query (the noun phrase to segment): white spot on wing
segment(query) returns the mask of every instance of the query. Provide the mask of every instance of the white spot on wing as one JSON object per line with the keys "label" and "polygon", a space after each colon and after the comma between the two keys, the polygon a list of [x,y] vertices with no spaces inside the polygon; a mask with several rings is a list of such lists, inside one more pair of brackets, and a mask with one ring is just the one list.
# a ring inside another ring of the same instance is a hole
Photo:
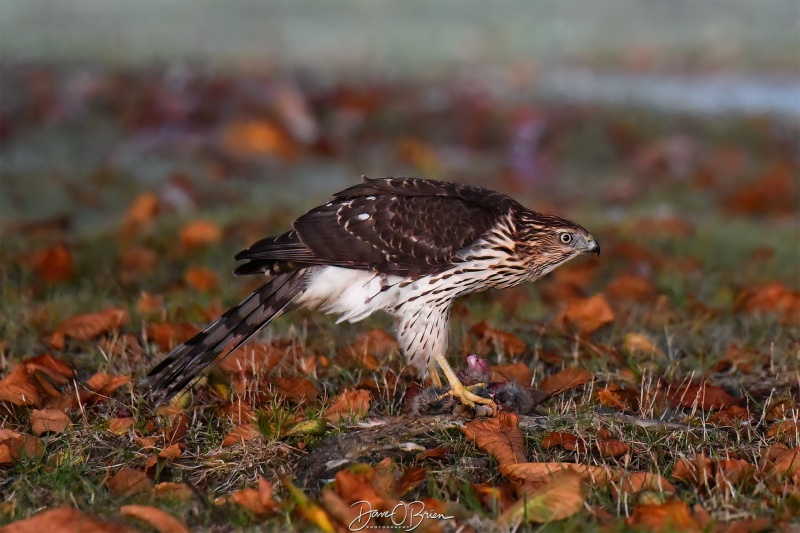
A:
{"label": "white spot on wing", "polygon": [[356,218],[359,220],[367,220],[370,216],[370,215],[366,213],[358,214]]}

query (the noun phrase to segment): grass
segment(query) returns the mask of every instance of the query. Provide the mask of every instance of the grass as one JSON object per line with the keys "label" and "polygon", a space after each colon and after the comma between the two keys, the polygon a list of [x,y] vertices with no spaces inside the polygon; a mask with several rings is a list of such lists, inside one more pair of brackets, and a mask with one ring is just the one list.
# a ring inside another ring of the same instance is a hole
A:
{"label": "grass", "polygon": [[[580,130],[567,123],[543,153],[561,166],[558,177],[513,194],[533,206],[552,205],[594,230],[604,252],[589,276],[581,276],[582,265],[571,265],[534,285],[470,296],[454,307],[450,359],[461,368],[473,325],[484,319],[523,340],[529,349],[515,358],[493,349],[482,354],[492,363],[523,362],[533,373],[535,385],[565,366],[583,366],[594,373],[595,381],[548,400],[523,425],[529,462],[562,461],[657,473],[673,481],[682,501],[707,511],[716,524],[763,516],[780,525],[792,522],[800,504],[797,493],[776,491],[767,477],[741,483],[698,488],[673,477],[677,461],[704,453],[711,459],[741,458],[757,466],[774,443],[798,446],[798,435],[768,436],[775,405],[784,404],[783,420],[798,421],[797,330],[772,315],[733,311],[738,294],[760,282],[777,281],[797,290],[799,257],[796,213],[745,214],[725,207],[725,199],[740,186],[758,179],[780,151],[784,138],[761,139],[749,121],[692,121],[689,134],[696,147],[693,168],[706,167],[716,149],[736,149],[745,161],[732,176],[719,170],[711,187],[697,188],[694,177],[656,167],[641,170],[643,154],[687,122],[679,117],[640,113],[633,122],[618,110],[594,110]],[[218,372],[186,398],[187,426],[180,458],[159,462],[147,471],[154,482],[185,482],[192,490],[190,497],[164,497],[150,491],[121,499],[107,489],[107,478],[126,465],[142,470],[160,448],[146,450],[132,436],[168,437],[171,422],[142,398],[140,389],[124,387],[103,402],[68,411],[73,425],[63,433],[43,435],[43,457],[2,466],[0,525],[26,518],[43,509],[67,504],[97,516],[119,521],[119,505],[135,502],[163,508],[197,529],[305,530],[311,527],[278,479],[282,474],[296,480],[317,451],[332,440],[364,429],[355,423],[321,424],[326,409],[346,388],[367,387],[373,395],[368,419],[410,418],[407,398],[416,386],[397,353],[390,353],[374,371],[340,354],[366,330],[391,326],[384,316],[351,326],[317,313],[301,312],[280,319],[259,337],[286,346],[284,358],[268,377],[250,377],[245,394],[232,397],[256,413],[255,423],[263,438],[224,448],[223,439],[236,425],[216,390],[230,391],[228,375]],[[138,182],[108,171],[97,190],[103,208],[86,208],[78,194],[68,210],[74,229],[28,234],[7,218],[3,235],[0,368],[5,376],[22,359],[48,352],[76,367],[78,383],[99,371],[140,379],[164,351],[144,339],[147,324],[165,322],[203,323],[254,288],[250,280],[232,281],[230,256],[256,237],[281,231],[295,216],[324,198],[302,194],[309,177],[276,182],[281,167],[267,166],[258,180],[248,160],[224,182],[207,181],[205,173],[189,177],[196,205],[189,213],[164,211],[131,240],[121,238],[116,224],[87,224],[87,220],[118,220],[134,194],[161,188],[150,186],[156,173],[143,162]],[[453,427],[434,425],[407,441],[423,448],[447,448],[443,458],[417,460],[418,450],[375,449],[360,460],[374,466],[389,454],[401,472],[410,467],[426,467],[426,479],[403,499],[431,498],[448,502],[458,513],[458,522],[488,527],[499,514],[497,504],[484,503],[477,484],[508,485],[495,459]],[[552,326],[563,304],[557,300],[572,274],[578,276],[578,290],[588,296],[604,290],[622,274],[632,272],[649,278],[657,295],[638,303],[611,301],[616,320],[590,336],[575,337]],[[660,492],[615,498],[613,487],[588,483],[585,509],[568,519],[541,527],[542,531],[620,530],[638,506],[667,501]],[[687,383],[705,376],[743,401],[751,420],[726,424],[712,421],[713,411],[663,404],[656,393],[664,383]],[[128,308],[132,320],[120,331],[92,341],[68,341],[65,351],[52,350],[47,337],[66,317],[114,306]],[[372,145],[390,168],[421,174],[385,144],[405,135],[426,136],[387,103],[368,121],[362,142]],[[281,510],[263,520],[218,499],[256,484],[259,475],[276,483]],[[61,283],[45,283],[28,258],[31,251],[66,242],[76,273]],[[202,217],[219,225],[226,237],[219,243],[184,253],[178,245],[183,224]],[[599,404],[596,392],[612,382],[640,391],[640,406],[625,413]],[[299,404],[277,395],[276,377],[310,378],[319,393],[316,400]],[[121,256],[135,244],[156,251],[156,267],[125,281]],[[345,151],[333,161],[308,150],[297,165],[326,169],[342,164],[356,177],[362,155]],[[498,183],[440,155],[443,174],[498,188],[520,188],[511,180]],[[2,428],[30,434],[29,408],[0,403]],[[476,167],[500,168],[507,154],[501,139],[473,149]],[[25,196],[45,178],[11,166],[2,187]],[[711,370],[733,344],[756,353],[748,369]],[[206,266],[218,277],[218,288],[205,292],[188,287],[183,275],[190,266]],[[601,428],[631,447],[630,453],[617,459],[600,456],[595,447]],[[542,438],[550,432],[570,432],[587,443],[586,449],[542,448]],[[626,352],[625,335],[644,332],[665,356]],[[689,235],[643,225],[663,212],[689,223]],[[620,124],[632,129],[638,139],[624,156],[606,132]],[[135,306],[142,290],[164,297],[164,306],[154,313],[140,313]],[[134,417],[134,429],[120,436],[107,431],[110,419]],[[330,487],[334,471],[305,481],[312,499],[318,498],[316,487]],[[627,201],[608,200],[608,190],[621,183],[631,189]],[[437,126],[437,137],[462,142],[458,132],[446,124]],[[28,138],[24,133],[13,139],[6,150],[24,154]],[[294,193],[293,203],[265,206],[263,198]],[[499,110],[486,127],[490,132],[504,124]],[[25,213],[24,221],[42,218],[47,209]],[[287,437],[286,429],[299,421],[310,422]],[[126,334],[137,338],[142,350],[129,348]],[[126,131],[118,130],[116,142],[128,143]],[[57,130],[51,140],[56,144],[64,133]],[[75,176],[77,187],[91,188]]]}

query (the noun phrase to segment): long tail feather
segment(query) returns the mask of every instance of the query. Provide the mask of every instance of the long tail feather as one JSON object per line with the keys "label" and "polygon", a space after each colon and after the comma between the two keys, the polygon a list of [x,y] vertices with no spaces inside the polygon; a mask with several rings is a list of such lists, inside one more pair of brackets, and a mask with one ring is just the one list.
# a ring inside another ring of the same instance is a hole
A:
{"label": "long tail feather", "polygon": [[233,346],[228,353],[232,352],[275,318],[280,316],[302,289],[304,274],[303,270],[278,275],[261,287],[237,306],[230,309],[204,330],[176,348],[160,363],[151,370],[143,382],[159,404],[165,402],[198,379],[204,369],[216,360],[220,353],[232,344]]}

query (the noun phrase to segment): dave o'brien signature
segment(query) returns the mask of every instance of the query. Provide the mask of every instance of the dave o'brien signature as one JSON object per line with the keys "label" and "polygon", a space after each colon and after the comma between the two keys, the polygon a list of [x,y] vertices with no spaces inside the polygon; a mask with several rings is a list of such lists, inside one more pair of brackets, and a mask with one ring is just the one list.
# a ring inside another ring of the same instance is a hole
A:
{"label": "dave o'brien signature", "polygon": [[354,532],[362,530],[366,528],[373,529],[377,529],[381,526],[370,526],[371,519],[385,518],[389,518],[394,528],[402,527],[403,531],[412,531],[418,527],[425,518],[445,520],[454,518],[454,516],[449,516],[439,513],[425,510],[424,503],[420,501],[406,502],[400,502],[390,510],[386,511],[377,511],[373,510],[370,502],[366,501],[359,501],[354,503],[351,507],[360,506],[358,517],[353,520],[349,525],[349,529]]}

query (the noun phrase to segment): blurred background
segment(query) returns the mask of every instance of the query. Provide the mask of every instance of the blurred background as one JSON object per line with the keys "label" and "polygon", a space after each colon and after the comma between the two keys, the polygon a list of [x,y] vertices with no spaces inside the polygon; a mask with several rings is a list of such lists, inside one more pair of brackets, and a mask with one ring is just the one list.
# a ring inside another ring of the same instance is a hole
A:
{"label": "blurred background", "polygon": [[[12,279],[33,283],[35,296],[84,301],[50,286],[78,287],[108,278],[108,286],[95,294],[128,298],[139,289],[162,290],[188,283],[182,279],[187,262],[206,264],[228,288],[233,254],[249,242],[282,229],[296,216],[365,175],[430,177],[484,185],[510,193],[534,209],[571,217],[593,230],[616,265],[598,280],[627,270],[666,286],[674,297],[692,295],[721,306],[732,304],[737,290],[753,282],[777,279],[795,288],[800,281],[798,219],[798,122],[800,115],[800,5],[794,0],[738,1],[394,2],[352,0],[339,2],[0,0],[0,211],[4,263],[24,266]],[[200,221],[201,253],[189,256],[176,252],[188,225]]]}

